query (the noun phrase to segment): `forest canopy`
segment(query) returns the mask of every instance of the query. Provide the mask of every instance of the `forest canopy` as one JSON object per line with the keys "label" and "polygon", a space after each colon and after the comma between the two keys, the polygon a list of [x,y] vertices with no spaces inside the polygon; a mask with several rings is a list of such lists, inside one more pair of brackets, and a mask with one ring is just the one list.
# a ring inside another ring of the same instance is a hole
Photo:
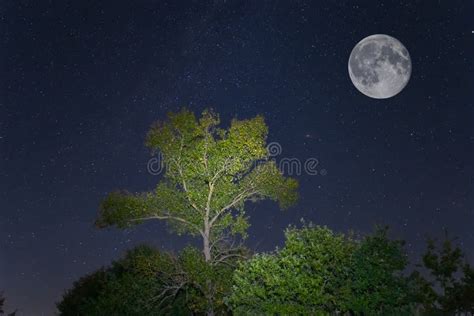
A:
{"label": "forest canopy", "polygon": [[249,203],[265,200],[277,202],[281,209],[291,209],[298,199],[298,181],[281,173],[267,148],[268,128],[262,116],[244,120],[233,119],[227,129],[220,127],[220,116],[212,110],[205,110],[199,118],[185,109],[153,124],[145,141],[152,153],[160,152],[165,170],[156,187],[148,192],[136,193],[121,190],[109,193],[101,203],[96,225],[100,228],[113,226],[123,229],[150,220],[165,220],[173,232],[194,237],[201,241],[202,248],[188,246],[179,253],[164,252],[145,245],[129,250],[124,257],[76,281],[57,305],[60,315],[211,315],[445,315],[474,312],[474,271],[452,239],[446,237],[439,246],[435,240],[428,240],[427,249],[415,270],[410,268],[403,240],[390,239],[388,227],[377,227],[372,234],[361,234],[334,232],[328,227],[302,223],[300,227],[290,226],[285,230],[285,245],[272,252],[256,253],[244,245],[251,219],[246,211]]}

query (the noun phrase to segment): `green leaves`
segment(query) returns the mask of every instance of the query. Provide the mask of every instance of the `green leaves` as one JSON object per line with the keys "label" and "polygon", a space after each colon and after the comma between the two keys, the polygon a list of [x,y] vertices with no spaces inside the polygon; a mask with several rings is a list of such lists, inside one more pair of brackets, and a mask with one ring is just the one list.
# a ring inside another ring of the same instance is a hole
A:
{"label": "green leaves", "polygon": [[326,227],[312,226],[311,224],[300,229],[290,227],[286,232],[286,242],[284,248],[272,254],[257,255],[250,260],[241,264],[234,274],[234,286],[229,301],[235,314],[304,314],[325,315],[337,312],[342,313],[349,312],[367,315],[381,315],[402,314],[410,308],[408,280],[396,274],[405,268],[406,260],[398,241],[392,241],[388,239],[384,230],[378,230],[373,236],[369,236],[360,241],[354,240],[341,234],[334,233]]}
{"label": "green leaves", "polygon": [[89,316],[116,315],[167,315],[171,313],[190,313],[183,303],[183,297],[174,297],[170,299],[161,301],[160,295],[166,288],[176,273],[176,263],[177,259],[170,255],[145,246],[139,246],[127,253],[125,257],[113,262],[111,266],[97,270],[75,282],[73,288],[67,291],[61,301],[57,305],[60,315],[67,316],[85,315]]}
{"label": "green leaves", "polygon": [[292,313],[313,314],[328,311],[333,311],[338,308],[337,303],[341,299],[338,287],[343,285],[346,274],[346,267],[349,263],[352,244],[347,242],[343,235],[334,235],[329,229],[322,227],[306,227],[300,230],[293,228],[289,228],[286,233],[286,243],[284,248],[273,255],[258,255],[248,262],[243,264],[235,273],[234,280],[235,284],[230,301],[235,308],[238,314],[256,313],[271,314],[275,313],[288,314]]}
{"label": "green leaves", "polygon": [[122,228],[139,222],[133,222],[132,220],[145,216],[151,212],[146,194],[138,195],[134,195],[125,191],[117,191],[109,194],[102,202],[100,206],[100,212],[99,217],[96,221],[96,226],[101,227],[105,227],[111,225],[116,225]]}
{"label": "green leaves", "polygon": [[159,151],[162,155],[165,172],[155,191],[141,194],[132,194],[125,192],[113,192],[102,201],[97,226],[102,227],[113,225],[124,227],[139,223],[148,219],[166,219],[175,232],[196,235],[200,234],[215,239],[225,232],[244,236],[248,225],[247,217],[243,215],[245,202],[269,199],[276,201],[284,209],[296,203],[298,185],[296,180],[284,177],[274,162],[269,160],[266,144],[268,129],[262,116],[246,120],[233,120],[228,130],[217,128],[221,121],[217,113],[206,109],[198,120],[191,111],[184,109],[177,113],[169,113],[167,120],[155,123],[148,133],[146,143],[153,152]]}
{"label": "green leaves", "polygon": [[284,209],[296,203],[298,185],[296,180],[284,177],[270,157],[266,147],[267,127],[262,116],[246,120],[233,119],[228,129],[219,128],[220,116],[211,110],[205,110],[198,120],[191,111],[183,110],[177,113],[169,113],[167,120],[155,123],[151,128],[147,136],[146,143],[153,153],[160,152],[165,172],[155,190],[145,193],[132,194],[125,191],[112,192],[103,200],[96,224],[100,227],[112,226],[125,227],[151,219],[166,220],[174,232],[202,236],[204,257],[195,253],[195,250],[185,250],[176,265],[180,267],[180,278],[172,278],[170,282],[180,289],[185,283],[187,292],[193,298],[190,310],[209,313],[225,311],[224,298],[229,292],[233,266],[242,255],[241,246],[233,246],[236,240],[245,238],[249,223],[244,207],[247,201],[254,202],[265,199],[276,201]]}
{"label": "green leaves", "polygon": [[403,250],[403,242],[396,240],[390,240],[387,235],[387,228],[378,228],[375,233],[364,238],[360,245],[354,252],[352,269],[356,278],[351,287],[352,294],[349,298],[348,306],[354,311],[371,315],[376,315],[381,313],[390,314],[407,310],[411,307],[413,292],[407,279],[402,274],[408,262],[406,255]]}

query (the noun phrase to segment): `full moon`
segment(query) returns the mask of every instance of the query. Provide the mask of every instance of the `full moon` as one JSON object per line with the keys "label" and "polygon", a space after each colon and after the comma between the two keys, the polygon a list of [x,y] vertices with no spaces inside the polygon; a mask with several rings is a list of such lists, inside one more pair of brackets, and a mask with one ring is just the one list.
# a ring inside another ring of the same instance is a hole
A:
{"label": "full moon", "polygon": [[382,34],[377,34],[366,37],[355,46],[350,55],[348,65],[349,74],[352,82],[357,89],[362,93],[372,98],[383,99],[392,97],[402,91],[409,81],[411,74],[411,59],[408,51],[402,43],[396,39],[390,36]]}

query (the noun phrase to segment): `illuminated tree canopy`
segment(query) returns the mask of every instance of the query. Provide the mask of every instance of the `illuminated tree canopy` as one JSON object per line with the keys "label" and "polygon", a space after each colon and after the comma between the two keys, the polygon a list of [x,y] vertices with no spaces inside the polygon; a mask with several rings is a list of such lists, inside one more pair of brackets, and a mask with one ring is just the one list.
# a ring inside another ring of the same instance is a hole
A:
{"label": "illuminated tree canopy", "polygon": [[165,173],[155,190],[145,193],[133,194],[125,192],[113,192],[103,201],[97,224],[101,226],[116,225],[121,227],[139,223],[145,220],[154,219],[166,220],[176,232],[201,236],[203,241],[203,252],[207,262],[224,260],[228,255],[215,251],[226,236],[240,235],[245,237],[249,223],[244,208],[244,202],[270,199],[278,202],[282,208],[288,207],[297,200],[297,180],[284,177],[270,157],[266,147],[268,129],[262,116],[246,120],[233,119],[228,129],[219,128],[220,117],[211,110],[205,110],[199,120],[193,114],[185,109],[178,113],[170,113],[167,121],[155,123],[147,135],[146,145],[154,152],[160,152],[165,169]]}

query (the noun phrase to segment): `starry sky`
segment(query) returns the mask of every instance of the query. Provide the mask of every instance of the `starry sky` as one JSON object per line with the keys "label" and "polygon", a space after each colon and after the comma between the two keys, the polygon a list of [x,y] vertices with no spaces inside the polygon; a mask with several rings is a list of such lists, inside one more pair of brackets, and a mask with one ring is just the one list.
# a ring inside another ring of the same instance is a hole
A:
{"label": "starry sky", "polygon": [[[162,222],[150,222],[129,230],[97,230],[93,225],[101,198],[118,187],[138,192],[152,189],[160,178],[146,171],[150,154],[143,146],[145,134],[152,122],[184,106],[198,113],[212,106],[227,124],[232,117],[249,118],[262,113],[270,129],[269,141],[278,141],[283,149],[279,158],[318,159],[323,175],[299,175],[301,199],[296,207],[281,212],[274,203],[266,202],[248,206],[252,224],[248,245],[261,252],[283,244],[283,228],[304,218],[342,232],[351,229],[369,233],[375,223],[391,225],[393,237],[406,239],[409,256],[418,259],[426,236],[441,236],[444,228],[457,237],[473,262],[474,256],[474,64],[474,2],[470,1],[348,1],[146,1],[5,1],[0,5],[0,288],[8,299],[8,309],[19,308],[23,315],[52,315],[63,292],[73,281],[121,256],[125,250],[144,242],[169,250],[178,250],[194,240],[169,234]],[[369,34],[386,33],[400,40],[411,54],[413,70],[409,84],[398,96],[383,100],[369,99],[354,88],[347,72],[347,61],[354,45]]]}

